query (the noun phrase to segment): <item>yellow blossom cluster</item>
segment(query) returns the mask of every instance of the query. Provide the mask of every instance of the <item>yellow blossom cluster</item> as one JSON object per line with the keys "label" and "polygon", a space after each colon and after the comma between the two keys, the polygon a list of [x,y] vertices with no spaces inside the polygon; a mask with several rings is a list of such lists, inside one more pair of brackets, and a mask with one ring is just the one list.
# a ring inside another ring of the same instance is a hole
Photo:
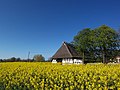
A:
{"label": "yellow blossom cluster", "polygon": [[102,64],[95,64],[77,65],[64,65],[48,63],[32,62],[8,62],[4,63],[0,63],[0,89],[3,90],[120,90],[120,64],[110,64],[106,65]]}

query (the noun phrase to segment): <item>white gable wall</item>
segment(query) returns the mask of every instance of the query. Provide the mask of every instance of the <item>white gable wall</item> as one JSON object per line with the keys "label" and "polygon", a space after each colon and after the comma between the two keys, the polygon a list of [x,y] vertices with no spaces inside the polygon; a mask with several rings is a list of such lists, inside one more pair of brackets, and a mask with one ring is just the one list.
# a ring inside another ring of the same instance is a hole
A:
{"label": "white gable wall", "polygon": [[118,57],[116,58],[118,63],[120,63],[120,57]]}

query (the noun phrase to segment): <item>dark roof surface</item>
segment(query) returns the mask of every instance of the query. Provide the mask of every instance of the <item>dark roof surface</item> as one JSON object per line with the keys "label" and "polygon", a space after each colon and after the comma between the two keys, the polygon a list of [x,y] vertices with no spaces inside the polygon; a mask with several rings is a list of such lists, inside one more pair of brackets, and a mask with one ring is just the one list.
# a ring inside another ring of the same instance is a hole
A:
{"label": "dark roof surface", "polygon": [[54,54],[52,58],[80,58],[80,57],[76,51],[73,47],[73,46],[65,42],[64,41],[62,45],[58,50],[55,54]]}

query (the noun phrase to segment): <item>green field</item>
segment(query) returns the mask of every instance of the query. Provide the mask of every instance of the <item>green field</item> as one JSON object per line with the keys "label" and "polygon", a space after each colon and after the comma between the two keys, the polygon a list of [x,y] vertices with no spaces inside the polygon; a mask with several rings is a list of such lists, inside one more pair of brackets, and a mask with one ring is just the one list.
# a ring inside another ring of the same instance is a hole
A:
{"label": "green field", "polygon": [[115,90],[120,90],[120,65],[118,64],[106,65],[102,64],[98,64],[90,65],[91,64],[83,65],[64,65],[48,63],[30,62],[9,62],[5,63],[0,63],[0,90],[106,90],[110,89]]}

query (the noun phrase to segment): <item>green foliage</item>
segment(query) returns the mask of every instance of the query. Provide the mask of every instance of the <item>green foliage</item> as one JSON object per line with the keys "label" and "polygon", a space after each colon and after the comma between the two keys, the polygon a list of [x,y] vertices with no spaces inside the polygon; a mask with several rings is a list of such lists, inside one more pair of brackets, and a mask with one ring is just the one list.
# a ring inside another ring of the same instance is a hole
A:
{"label": "green foliage", "polygon": [[5,59],[4,59],[0,61],[11,62],[17,62],[22,60],[19,58],[11,57],[13,58]]}
{"label": "green foliage", "polygon": [[0,63],[0,89],[3,90],[119,90],[120,88],[120,66],[119,64],[115,64],[109,65],[111,64],[106,65],[102,64],[97,64],[75,65],[64,65],[48,63],[38,62],[31,62],[33,63],[27,62],[16,62],[12,63],[8,62],[10,63]]}
{"label": "green foliage", "polygon": [[83,62],[84,64],[85,54],[89,52],[92,45],[91,42],[90,38],[91,34],[90,36],[91,32],[92,31],[88,28],[87,28],[83,30],[78,33],[74,38],[73,42],[72,42],[76,49],[80,54],[82,54],[83,58]]}
{"label": "green foliage", "polygon": [[33,57],[34,60],[38,62],[42,62],[46,60],[45,59],[41,54],[39,55],[40,54],[36,55]]}
{"label": "green foliage", "polygon": [[93,39],[95,43],[94,44],[97,50],[98,52],[99,50],[99,55],[102,56],[103,60],[103,63],[107,63],[109,59],[115,56],[116,51],[118,51],[120,46],[119,45],[118,40],[119,42],[119,36],[117,32],[113,29],[105,25],[102,25],[102,26],[95,29],[94,30],[94,39]]}
{"label": "green foliage", "polygon": [[83,57],[83,62],[86,56],[86,58],[87,58],[91,57],[89,58],[97,60],[103,59],[103,63],[107,63],[109,59],[114,58],[118,53],[120,45],[120,35],[113,29],[105,25],[103,25],[97,28],[92,30],[88,28],[86,29],[81,30],[78,34],[74,37],[73,44],[79,53],[82,53]]}
{"label": "green foliage", "polygon": [[17,58],[13,57],[9,60],[14,61],[16,61],[16,59]]}

